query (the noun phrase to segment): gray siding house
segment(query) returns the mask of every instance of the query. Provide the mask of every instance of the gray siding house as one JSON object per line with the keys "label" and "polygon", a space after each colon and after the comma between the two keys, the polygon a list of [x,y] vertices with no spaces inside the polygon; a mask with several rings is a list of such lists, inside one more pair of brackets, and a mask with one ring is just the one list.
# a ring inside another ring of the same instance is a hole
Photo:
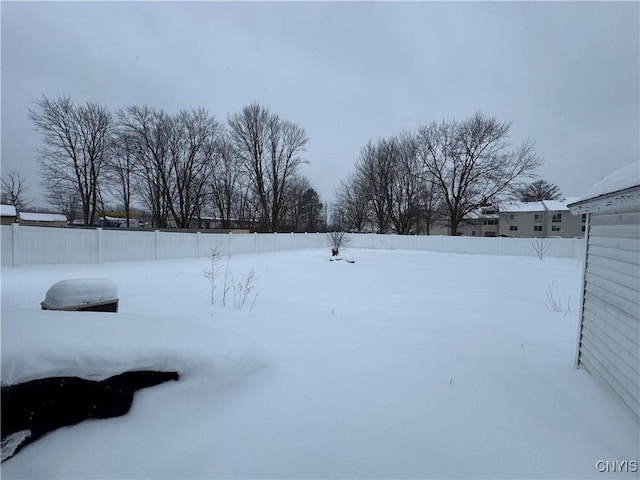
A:
{"label": "gray siding house", "polygon": [[569,206],[574,215],[587,215],[586,242],[586,253],[583,278],[581,318],[576,356],[577,366],[585,368],[588,372],[608,386],[615,394],[635,415],[640,421],[640,163],[636,162],[617,171],[597,184],[580,199]]}

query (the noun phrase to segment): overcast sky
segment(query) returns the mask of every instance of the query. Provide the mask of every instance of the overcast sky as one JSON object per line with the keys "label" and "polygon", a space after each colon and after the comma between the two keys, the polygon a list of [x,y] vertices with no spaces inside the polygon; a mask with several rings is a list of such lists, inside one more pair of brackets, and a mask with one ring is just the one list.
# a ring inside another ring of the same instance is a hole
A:
{"label": "overcast sky", "polygon": [[541,177],[558,185],[565,196],[580,195],[609,172],[640,158],[640,3],[578,2],[469,2],[288,2],[280,3],[194,2],[51,2],[37,3],[1,1],[1,171],[18,170],[27,178],[30,194],[42,204],[36,155],[41,141],[26,113],[37,97],[68,95],[76,102],[96,101],[113,111],[134,104],[146,104],[174,113],[183,108],[204,107],[221,121],[254,101],[304,128],[310,139],[301,172],[309,178],[325,201],[331,201],[337,184],[350,172],[362,146],[370,139],[385,137],[435,121],[466,118],[478,111],[512,123],[511,136],[514,145],[531,138],[544,164],[538,172]]}

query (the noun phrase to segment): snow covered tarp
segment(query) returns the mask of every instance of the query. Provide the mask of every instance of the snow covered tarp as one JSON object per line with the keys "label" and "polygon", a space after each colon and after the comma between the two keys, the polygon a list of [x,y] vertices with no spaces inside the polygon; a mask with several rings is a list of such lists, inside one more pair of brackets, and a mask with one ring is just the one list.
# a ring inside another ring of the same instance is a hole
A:
{"label": "snow covered tarp", "polygon": [[4,386],[47,377],[73,376],[90,380],[103,380],[111,376],[132,370],[178,371],[183,379],[198,371],[206,371],[207,376],[212,375],[211,381],[229,381],[261,367],[265,363],[263,350],[251,341],[236,334],[184,321],[180,322],[153,316],[121,314],[31,310],[2,306],[2,324],[1,381]]}
{"label": "snow covered tarp", "polygon": [[2,461],[7,460],[20,448],[54,430],[89,419],[115,417],[127,414],[136,390],[184,376],[197,378],[214,386],[233,384],[247,373],[259,368],[264,364],[261,349],[242,337],[203,326],[135,315],[28,310],[2,307]]}
{"label": "snow covered tarp", "polygon": [[117,287],[114,282],[106,279],[88,278],[83,279],[71,279],[59,281],[48,289],[44,300],[41,304],[42,309],[47,310],[92,310],[109,311],[113,312],[117,311],[118,298]]}

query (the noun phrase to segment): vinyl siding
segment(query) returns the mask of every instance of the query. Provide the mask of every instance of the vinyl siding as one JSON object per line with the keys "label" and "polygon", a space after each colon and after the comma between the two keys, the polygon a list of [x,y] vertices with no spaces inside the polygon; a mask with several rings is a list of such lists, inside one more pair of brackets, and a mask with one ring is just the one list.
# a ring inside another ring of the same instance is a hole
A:
{"label": "vinyl siding", "polygon": [[591,214],[589,223],[582,318],[578,362],[594,376],[605,382],[640,420],[640,212],[619,214]]}

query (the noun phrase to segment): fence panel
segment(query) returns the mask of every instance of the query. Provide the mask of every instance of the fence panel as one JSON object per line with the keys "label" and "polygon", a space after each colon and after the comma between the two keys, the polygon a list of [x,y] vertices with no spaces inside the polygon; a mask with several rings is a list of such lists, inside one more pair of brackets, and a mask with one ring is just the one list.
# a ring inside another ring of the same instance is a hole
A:
{"label": "fence panel", "polygon": [[1,229],[0,243],[1,253],[0,261],[2,266],[9,266],[13,265],[13,251],[14,253],[13,244],[13,227],[10,225],[3,225]]}
{"label": "fence panel", "polygon": [[13,258],[15,266],[24,265],[81,263],[98,263],[97,236],[97,231],[88,229],[77,229],[25,226],[16,226],[13,248]]}
{"label": "fence panel", "polygon": [[125,231],[103,230],[97,230],[99,237],[99,261],[107,263],[112,262],[134,261],[145,260],[156,260],[156,236],[155,232],[149,231]]}
{"label": "fence panel", "polygon": [[264,251],[266,250],[260,250],[261,235],[253,234],[229,234],[231,249],[231,254],[242,254],[255,253],[259,251]]}
{"label": "fence panel", "polygon": [[[214,249],[221,255],[245,254],[309,248],[326,248],[328,253],[327,234],[230,234],[134,231],[20,226],[16,225],[2,225],[2,251],[1,261],[3,266],[13,266],[41,264],[92,263],[180,258],[206,257]],[[409,236],[366,234],[349,234],[350,241],[346,248],[419,250],[444,253],[536,256],[535,240],[527,238],[504,238],[425,236]],[[546,256],[582,259],[585,250],[584,239],[542,238]]]}
{"label": "fence panel", "polygon": [[201,233],[199,237],[199,257],[210,256],[212,252],[216,252],[220,255],[226,256],[231,254],[231,234],[205,233]]}
{"label": "fence panel", "polygon": [[157,232],[157,246],[156,255],[157,259],[169,259],[182,258],[197,257],[199,253],[198,250],[197,237],[197,233],[187,233]]}

